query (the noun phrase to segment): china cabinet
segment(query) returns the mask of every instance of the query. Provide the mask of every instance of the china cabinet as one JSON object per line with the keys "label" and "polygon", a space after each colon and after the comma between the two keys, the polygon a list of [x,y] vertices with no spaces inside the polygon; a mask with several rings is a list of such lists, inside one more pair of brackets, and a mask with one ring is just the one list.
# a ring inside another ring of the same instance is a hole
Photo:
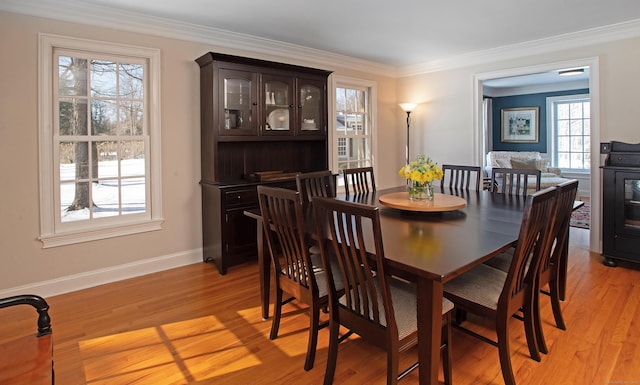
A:
{"label": "china cabinet", "polygon": [[327,81],[330,71],[237,56],[208,52],[195,60],[200,68],[201,162],[203,260],[215,262],[221,274],[226,274],[228,267],[256,258],[257,252],[255,221],[243,215],[244,211],[258,208],[256,185],[265,184],[295,189],[295,173],[328,169],[327,116]]}

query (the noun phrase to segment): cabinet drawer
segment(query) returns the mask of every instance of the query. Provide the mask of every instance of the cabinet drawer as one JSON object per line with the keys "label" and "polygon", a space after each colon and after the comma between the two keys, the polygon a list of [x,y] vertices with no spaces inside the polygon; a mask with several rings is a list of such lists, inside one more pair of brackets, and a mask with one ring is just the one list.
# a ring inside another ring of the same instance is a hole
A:
{"label": "cabinet drawer", "polygon": [[229,191],[225,192],[225,204],[228,206],[252,206],[258,204],[257,192],[255,188],[238,190]]}

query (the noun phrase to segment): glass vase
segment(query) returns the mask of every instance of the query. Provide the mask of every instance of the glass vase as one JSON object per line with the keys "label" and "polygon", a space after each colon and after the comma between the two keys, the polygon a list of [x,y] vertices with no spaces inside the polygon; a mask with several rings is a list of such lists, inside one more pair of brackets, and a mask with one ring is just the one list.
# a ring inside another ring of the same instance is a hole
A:
{"label": "glass vase", "polygon": [[433,186],[432,186],[431,182],[422,183],[409,180],[408,187],[409,199],[413,201],[418,201],[433,200],[434,196]]}

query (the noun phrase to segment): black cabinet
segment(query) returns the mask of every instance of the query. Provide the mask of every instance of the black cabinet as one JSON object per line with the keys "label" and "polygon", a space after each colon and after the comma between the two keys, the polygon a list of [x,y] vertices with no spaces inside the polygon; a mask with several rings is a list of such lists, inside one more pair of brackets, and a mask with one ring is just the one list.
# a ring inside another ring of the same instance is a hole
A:
{"label": "black cabinet", "polygon": [[[202,183],[202,188],[203,261],[208,262],[214,262],[222,275],[226,274],[229,267],[257,259],[257,244],[256,223],[254,219],[243,214],[247,210],[255,210],[259,209],[257,194],[257,183],[223,184],[212,184]],[[286,180],[264,183],[272,186],[296,190],[295,178]]]}
{"label": "black cabinet", "polygon": [[276,172],[293,177],[263,183],[295,189],[295,173],[328,169],[327,102],[327,80],[329,71],[210,52],[195,60],[200,67],[201,161],[203,260],[214,262],[222,275],[231,266],[257,258],[256,221],[245,216],[244,211],[258,208],[257,189],[256,175],[262,172]]}
{"label": "black cabinet", "polygon": [[623,260],[640,263],[640,168],[632,167],[625,167],[603,166],[603,255],[605,265],[616,266],[616,260]]}

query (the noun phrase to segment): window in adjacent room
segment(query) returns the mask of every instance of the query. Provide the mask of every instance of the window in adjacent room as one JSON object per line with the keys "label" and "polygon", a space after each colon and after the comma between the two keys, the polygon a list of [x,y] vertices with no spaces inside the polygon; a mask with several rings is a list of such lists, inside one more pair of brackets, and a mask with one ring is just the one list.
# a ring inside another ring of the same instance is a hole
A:
{"label": "window in adjacent room", "polygon": [[552,149],[552,161],[554,166],[566,171],[588,172],[590,168],[590,100],[589,95],[567,95],[547,98],[547,110],[550,114]]}
{"label": "window in adjacent room", "polygon": [[[333,143],[332,169],[340,171],[345,169],[369,166],[374,166],[373,140],[375,131],[374,127],[373,110],[375,94],[375,83],[357,79],[335,77],[334,81],[335,99],[333,105],[333,112],[329,115],[335,117],[330,128],[332,127],[331,143]],[[342,186],[343,182],[342,178],[338,178],[338,185]]]}
{"label": "window in adjacent room", "polygon": [[160,149],[159,104],[159,50],[46,35],[41,35],[40,48],[41,81],[40,85],[41,109],[40,147],[41,155],[40,171],[41,187],[41,238],[44,248],[158,229],[161,217],[159,153]]}

